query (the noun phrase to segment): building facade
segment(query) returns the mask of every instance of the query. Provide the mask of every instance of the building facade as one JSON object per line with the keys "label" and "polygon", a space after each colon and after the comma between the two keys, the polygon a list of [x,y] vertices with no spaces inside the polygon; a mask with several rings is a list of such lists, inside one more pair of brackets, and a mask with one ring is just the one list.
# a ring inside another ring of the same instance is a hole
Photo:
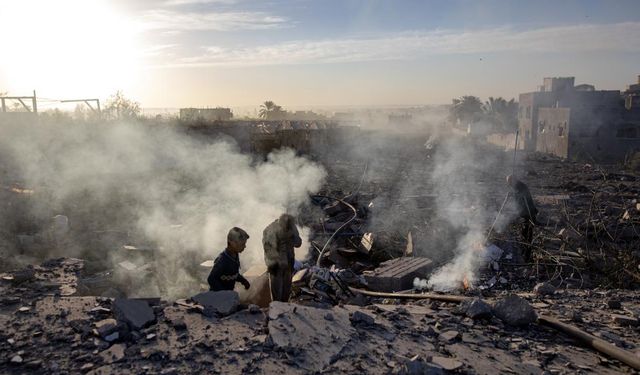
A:
{"label": "building facade", "polygon": [[[555,155],[561,158],[606,161],[621,160],[632,153],[640,151],[640,109],[640,103],[633,103],[633,99],[627,100],[619,90],[596,90],[594,86],[585,84],[576,86],[572,77],[546,78],[538,91],[520,95],[518,119],[520,132],[522,136],[524,149],[531,152],[535,151]],[[632,105],[624,105],[628,100]]]}

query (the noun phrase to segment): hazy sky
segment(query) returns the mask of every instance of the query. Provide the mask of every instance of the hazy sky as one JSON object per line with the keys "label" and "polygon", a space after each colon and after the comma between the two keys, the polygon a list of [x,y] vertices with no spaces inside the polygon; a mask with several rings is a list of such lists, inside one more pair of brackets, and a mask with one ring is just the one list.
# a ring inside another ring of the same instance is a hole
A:
{"label": "hazy sky", "polygon": [[215,106],[251,106],[270,99],[285,106],[376,105],[409,105],[449,103],[452,97],[465,95],[517,97],[517,93],[535,90],[545,76],[576,76],[576,83],[591,83],[602,89],[622,89],[640,74],[640,1],[470,1],[410,1],[302,0],[280,1],[207,0],[0,0],[0,30],[4,38],[0,52],[0,91],[22,96],[36,89],[42,98],[104,98],[119,89],[148,107]]}

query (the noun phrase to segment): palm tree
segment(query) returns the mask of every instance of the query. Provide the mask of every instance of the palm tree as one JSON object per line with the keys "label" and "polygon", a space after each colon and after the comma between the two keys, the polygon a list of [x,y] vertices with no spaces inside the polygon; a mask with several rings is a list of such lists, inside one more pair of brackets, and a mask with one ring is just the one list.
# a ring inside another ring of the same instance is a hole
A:
{"label": "palm tree", "polygon": [[502,130],[511,131],[517,128],[517,117],[518,103],[513,99],[507,101],[501,97],[496,98],[490,97],[483,106],[483,110],[488,119],[498,126],[502,128]]}
{"label": "palm tree", "polygon": [[266,120],[273,119],[277,117],[283,112],[284,112],[281,106],[277,105],[271,100],[266,101],[260,106],[259,117]]}
{"label": "palm tree", "polygon": [[450,115],[451,119],[455,121],[459,121],[463,123],[468,123],[474,121],[479,115],[483,113],[483,106],[481,101],[478,97],[474,96],[463,96],[460,98],[454,98],[452,101],[452,105],[450,109]]}

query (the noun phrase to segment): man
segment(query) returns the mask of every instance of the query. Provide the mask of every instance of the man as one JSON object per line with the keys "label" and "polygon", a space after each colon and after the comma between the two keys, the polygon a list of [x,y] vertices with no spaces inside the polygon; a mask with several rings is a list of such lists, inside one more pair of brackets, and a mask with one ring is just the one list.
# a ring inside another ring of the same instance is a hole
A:
{"label": "man", "polygon": [[536,219],[538,211],[535,205],[527,185],[510,175],[507,178],[507,183],[511,188],[515,201],[519,217],[524,220],[523,221],[521,233],[525,243],[525,261],[531,261],[532,259],[531,245],[533,238],[533,227],[536,223]]}
{"label": "man", "polygon": [[294,217],[287,214],[282,214],[279,218],[264,229],[263,234],[263,244],[265,259],[269,275],[272,300],[275,301],[287,302],[291,291],[293,270],[295,258],[294,249],[300,247],[302,242],[296,227]]}
{"label": "man", "polygon": [[227,238],[227,248],[215,259],[213,267],[209,275],[207,280],[210,286],[210,291],[233,290],[236,282],[240,282],[247,290],[251,286],[247,279],[242,276],[239,272],[240,267],[239,254],[245,249],[247,240],[249,239],[249,235],[241,228],[235,227],[229,231]]}

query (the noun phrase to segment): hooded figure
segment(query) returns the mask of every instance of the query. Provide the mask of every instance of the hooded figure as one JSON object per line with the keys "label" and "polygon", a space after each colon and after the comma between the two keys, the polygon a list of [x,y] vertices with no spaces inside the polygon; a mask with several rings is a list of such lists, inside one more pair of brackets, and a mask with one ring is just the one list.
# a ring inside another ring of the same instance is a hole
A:
{"label": "hooded figure", "polygon": [[294,217],[287,214],[283,214],[263,230],[263,245],[266,264],[269,274],[272,301],[288,302],[291,290],[293,269],[295,260],[294,247],[297,248],[301,246],[302,241],[297,230]]}
{"label": "hooded figure", "polygon": [[536,223],[536,219],[538,211],[535,205],[530,192],[526,184],[509,175],[507,178],[507,183],[511,188],[520,218],[523,220],[521,233],[525,243],[525,259],[530,262],[532,258],[531,244],[533,240],[533,227]]}

